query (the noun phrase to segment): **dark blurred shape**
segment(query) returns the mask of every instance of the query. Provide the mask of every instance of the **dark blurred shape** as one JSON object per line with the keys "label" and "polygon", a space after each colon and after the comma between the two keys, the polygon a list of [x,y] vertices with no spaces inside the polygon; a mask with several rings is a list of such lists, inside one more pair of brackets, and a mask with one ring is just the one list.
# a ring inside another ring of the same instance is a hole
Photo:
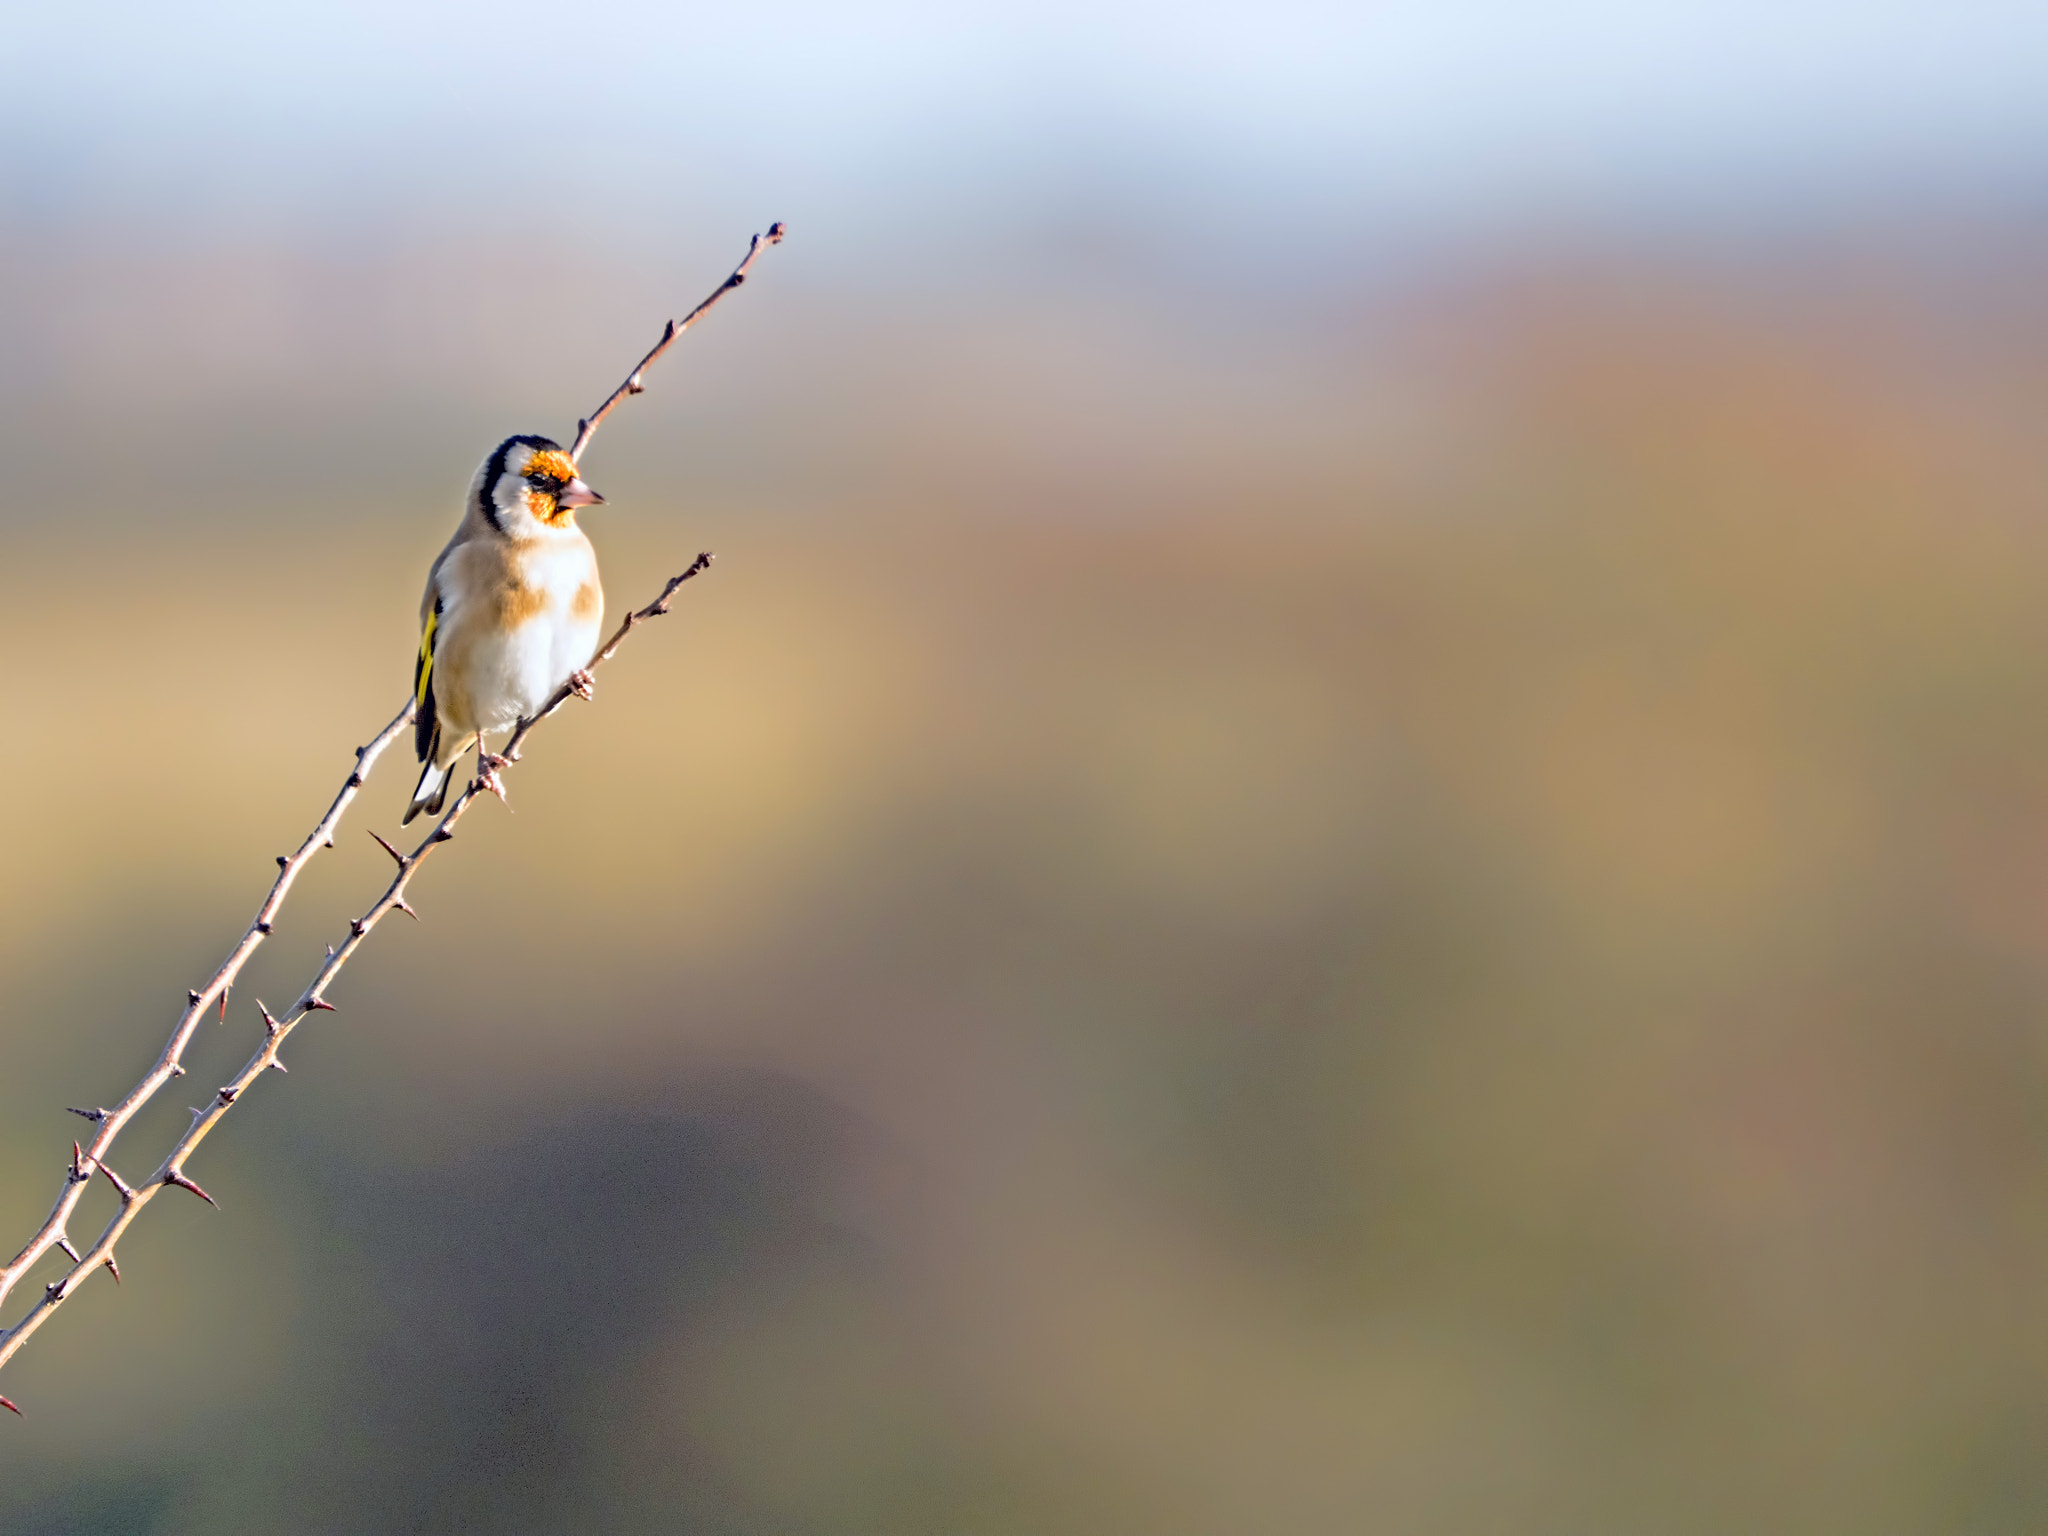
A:
{"label": "dark blurred shape", "polygon": [[175,1502],[178,1478],[171,1474],[143,1475],[116,1473],[89,1478],[10,1511],[8,1528],[25,1536],[146,1536],[164,1528],[164,1521]]}
{"label": "dark blurred shape", "polygon": [[638,1486],[617,1479],[604,1447],[643,1440],[667,1411],[641,1385],[648,1357],[690,1341],[725,1295],[781,1274],[863,1268],[862,1244],[830,1219],[833,1188],[853,1133],[846,1112],[800,1082],[746,1078],[698,1084],[659,1114],[593,1106],[571,1119],[443,1167],[364,1177],[330,1189],[322,1222],[334,1243],[362,1254],[358,1287],[326,1295],[316,1353],[336,1360],[325,1418],[337,1429],[280,1470],[307,1531],[486,1530],[507,1532],[650,1528],[765,1529],[680,1436],[661,1445],[663,1465],[643,1469],[668,1495],[655,1520]]}

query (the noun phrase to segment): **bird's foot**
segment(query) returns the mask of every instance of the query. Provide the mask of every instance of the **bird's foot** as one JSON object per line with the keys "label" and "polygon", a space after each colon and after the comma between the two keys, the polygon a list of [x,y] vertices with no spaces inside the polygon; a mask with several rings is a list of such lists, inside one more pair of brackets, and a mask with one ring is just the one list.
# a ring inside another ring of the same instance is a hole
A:
{"label": "bird's foot", "polygon": [[510,760],[495,753],[481,752],[478,759],[477,787],[482,791],[494,794],[504,803],[508,803],[505,789],[499,770],[509,766]]}
{"label": "bird's foot", "polygon": [[570,674],[567,682],[572,694],[586,702],[594,697],[594,678],[588,669],[578,669]]}

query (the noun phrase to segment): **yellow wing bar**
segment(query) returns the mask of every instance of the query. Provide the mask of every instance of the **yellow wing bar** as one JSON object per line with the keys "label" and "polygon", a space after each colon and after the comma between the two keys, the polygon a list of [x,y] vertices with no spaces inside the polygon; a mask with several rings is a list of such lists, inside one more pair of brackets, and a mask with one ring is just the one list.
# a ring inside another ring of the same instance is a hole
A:
{"label": "yellow wing bar", "polygon": [[431,681],[433,662],[433,649],[438,625],[439,607],[438,602],[430,611],[423,633],[418,658],[416,692],[416,704],[421,710],[426,707]]}

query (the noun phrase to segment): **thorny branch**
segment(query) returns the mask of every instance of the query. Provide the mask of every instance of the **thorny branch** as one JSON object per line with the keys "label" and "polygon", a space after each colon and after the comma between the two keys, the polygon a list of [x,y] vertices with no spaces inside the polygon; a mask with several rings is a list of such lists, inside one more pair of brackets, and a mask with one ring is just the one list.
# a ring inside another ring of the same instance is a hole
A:
{"label": "thorny branch", "polygon": [[[333,834],[378,757],[410,725],[415,706],[410,702],[368,745],[357,749],[355,765],[327,813],[293,854],[278,856],[279,871],[268,894],[242,938],[203,988],[188,992],[188,1002],[155,1064],[116,1107],[71,1110],[99,1127],[88,1148],[76,1145],[59,1197],[42,1227],[14,1260],[0,1270],[0,1303],[45,1253],[53,1247],[71,1251],[67,1233],[68,1222],[96,1168],[104,1169],[103,1160],[121,1130],[165,1083],[185,1073],[182,1056],[204,1015],[218,1003],[224,1017],[228,994],[242,968],[273,929],[275,918],[303,867],[320,848],[333,846]],[[0,1336],[0,1363],[13,1353],[24,1334],[24,1324]],[[38,1306],[40,1312],[74,1288],[77,1268]]]}
{"label": "thorny branch", "polygon": [[708,296],[680,320],[669,320],[659,341],[593,414],[579,421],[577,435],[568,454],[572,462],[578,462],[600,423],[624,398],[644,392],[644,375],[682,333],[708,312],[725,294],[741,286],[746,280],[753,264],[763,249],[781,242],[786,234],[784,223],[772,223],[766,233],[752,236],[748,252],[731,274]]}
{"label": "thorny branch", "polygon": [[[276,918],[301,870],[318,850],[333,847],[335,831],[378,758],[412,723],[416,705],[411,700],[355,757],[355,764],[328,811],[294,853],[278,856],[279,872],[246,932],[205,986],[188,991],[188,1001],[155,1064],[116,1106],[70,1109],[97,1127],[88,1147],[75,1141],[57,1200],[35,1237],[0,1272],[0,1305],[45,1254],[55,1248],[73,1261],[13,1328],[0,1331],[1,1367],[96,1268],[103,1266],[119,1281],[115,1244],[142,1210],[163,1188],[180,1187],[213,1205],[212,1197],[183,1171],[187,1158],[266,1069],[287,1070],[277,1053],[287,1036],[312,1013],[335,1009],[324,993],[382,918],[394,910],[418,917],[406,899],[407,888],[427,856],[452,838],[457,823],[482,793],[504,794],[495,766],[487,759],[424,840],[407,854],[374,833],[370,834],[396,861],[396,876],[326,957],[295,1002],[279,1018],[258,1001],[266,1038],[238,1073],[200,1106],[191,1107],[192,1123],[150,1177],[131,1186],[105,1161],[118,1134],[165,1083],[186,1074],[183,1057],[206,1012],[217,1007],[223,1021],[234,982],[261,943],[273,933]],[[515,764],[531,731],[572,697],[588,697],[588,674],[607,661],[638,624],[667,613],[678,588],[708,568],[713,557],[706,551],[667,583],[655,601],[630,613],[578,676],[564,682],[534,716],[517,724],[498,762]],[[754,238],[746,257],[721,286],[679,322],[670,320],[659,343],[580,428],[571,457],[580,456],[599,422],[627,395],[641,393],[643,371],[724,294],[742,283],[762,247],[782,240],[785,226],[779,223]],[[90,1247],[81,1253],[69,1238],[68,1225],[94,1173],[103,1174],[121,1201],[118,1211]],[[19,1414],[13,1402],[0,1396],[0,1407]]]}

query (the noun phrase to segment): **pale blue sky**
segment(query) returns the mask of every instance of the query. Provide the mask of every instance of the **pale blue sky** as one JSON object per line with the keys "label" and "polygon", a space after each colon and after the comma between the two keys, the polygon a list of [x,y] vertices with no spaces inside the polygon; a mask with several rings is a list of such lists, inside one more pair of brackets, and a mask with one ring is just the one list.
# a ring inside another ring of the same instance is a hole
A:
{"label": "pale blue sky", "polygon": [[2007,196],[2048,188],[2048,4],[1988,0],[1616,3],[1158,4],[999,6],[631,3],[217,3],[15,7],[3,34],[9,91],[0,101],[0,177],[18,218],[66,206],[194,211],[416,206],[482,216],[541,171],[595,207],[626,208],[657,187],[694,199],[899,216],[907,205],[984,211],[1031,198],[1137,196],[1162,209],[1228,203],[1262,216],[1295,203],[1329,220],[1419,224],[1756,203],[1947,189]]}

